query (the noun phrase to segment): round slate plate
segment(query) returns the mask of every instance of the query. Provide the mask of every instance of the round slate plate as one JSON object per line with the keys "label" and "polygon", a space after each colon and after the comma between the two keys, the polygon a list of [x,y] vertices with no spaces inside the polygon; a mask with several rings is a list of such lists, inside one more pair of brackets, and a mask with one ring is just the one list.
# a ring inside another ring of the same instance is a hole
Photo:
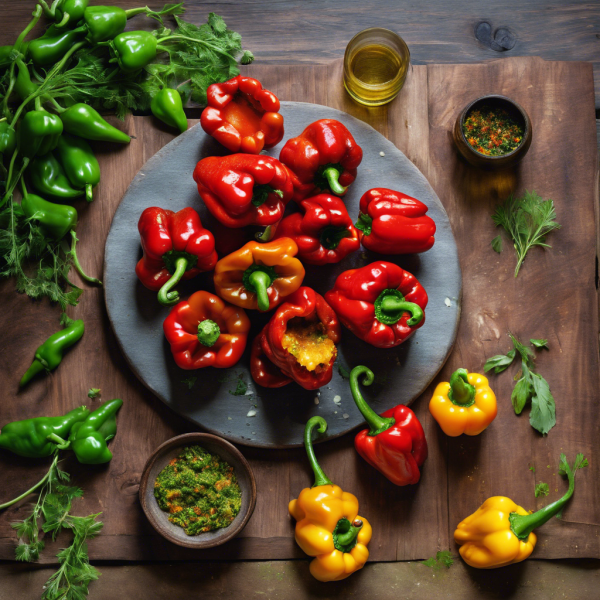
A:
{"label": "round slate plate", "polygon": [[[157,206],[175,211],[190,205],[199,212],[204,225],[210,229],[214,222],[198,195],[192,173],[197,161],[208,156],[225,154],[224,150],[197,125],[171,142],[148,161],[136,176],[116,211],[106,244],[104,282],[107,310],[118,341],[132,369],[144,384],[175,411],[209,431],[241,444],[264,447],[288,447],[301,445],[304,425],[311,416],[320,415],[328,421],[328,437],[338,436],[361,424],[363,420],[350,395],[348,383],[340,374],[336,365],[332,381],[317,392],[305,390],[294,383],[279,389],[261,388],[254,383],[249,372],[250,342],[270,317],[251,310],[252,327],[245,355],[234,368],[227,370],[209,368],[196,371],[185,371],[175,366],[161,326],[170,309],[158,305],[156,294],[141,286],[134,272],[141,250],[137,225],[140,214],[146,207]],[[369,388],[365,388],[365,395],[375,410],[381,412],[399,403],[409,404],[424,391],[444,364],[454,344],[460,313],[461,275],[456,246],[447,216],[437,196],[425,178],[403,153],[370,126],[338,110],[308,103],[282,102],[281,112],[285,119],[286,136],[282,143],[267,153],[277,158],[284,141],[300,134],[309,123],[324,118],[337,119],[346,125],[364,152],[357,179],[345,197],[348,213],[357,218],[360,196],[371,187],[384,187],[399,190],[424,202],[437,225],[436,242],[432,249],[423,254],[391,257],[360,251],[349,256],[339,264],[321,267],[307,266],[304,283],[322,294],[333,286],[335,279],[342,271],[380,260],[395,262],[416,276],[429,294],[425,325],[406,342],[395,349],[377,349],[361,341],[344,328],[337,363],[345,368],[364,363],[374,371],[377,381]],[[178,287],[183,298],[199,289],[212,289],[212,274],[202,274]],[[247,384],[246,395],[233,395],[240,378]],[[298,209],[291,201],[287,212]]]}

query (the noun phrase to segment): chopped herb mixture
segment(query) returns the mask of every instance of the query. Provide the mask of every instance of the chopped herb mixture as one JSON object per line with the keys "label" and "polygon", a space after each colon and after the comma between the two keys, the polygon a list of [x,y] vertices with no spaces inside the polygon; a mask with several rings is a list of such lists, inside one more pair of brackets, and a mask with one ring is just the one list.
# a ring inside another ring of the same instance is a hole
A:
{"label": "chopped herb mixture", "polygon": [[154,494],[161,509],[169,514],[169,521],[183,528],[187,535],[195,535],[229,526],[240,511],[242,494],[233,467],[219,457],[196,445],[187,447],[162,470],[155,481]]}
{"label": "chopped herb mixture", "polygon": [[519,146],[523,138],[524,130],[522,126],[513,119],[505,109],[492,107],[483,105],[480,109],[473,109],[467,116],[463,125],[463,132],[468,143],[479,153],[490,156],[498,156],[510,153]]}

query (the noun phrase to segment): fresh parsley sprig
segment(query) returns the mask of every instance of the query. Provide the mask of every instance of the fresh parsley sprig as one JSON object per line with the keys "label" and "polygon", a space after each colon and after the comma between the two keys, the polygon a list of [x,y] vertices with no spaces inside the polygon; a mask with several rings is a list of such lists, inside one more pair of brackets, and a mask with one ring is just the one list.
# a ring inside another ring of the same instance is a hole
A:
{"label": "fresh parsley sprig", "polygon": [[[497,374],[502,372],[510,366],[518,353],[521,359],[521,369],[515,378],[516,383],[511,395],[511,399],[515,413],[520,414],[528,403],[531,402],[530,421],[531,426],[542,434],[546,434],[556,425],[555,402],[550,390],[548,382],[540,375],[535,372],[535,353],[530,347],[523,345],[513,334],[509,334],[514,347],[504,355],[497,355],[487,360],[484,366],[484,373],[493,370]],[[533,346],[539,349],[544,348],[548,349],[547,340],[532,340]]]}
{"label": "fresh parsley sprig", "polygon": [[[526,191],[523,197],[510,196],[503,204],[497,206],[492,218],[496,226],[502,226],[514,245],[517,255],[517,264],[515,268],[515,276],[516,278],[529,250],[535,246],[552,247],[545,242],[547,234],[561,227],[556,220],[556,211],[552,200],[544,200],[535,192]],[[502,250],[502,238],[498,235],[492,242],[492,248],[499,254]]]}

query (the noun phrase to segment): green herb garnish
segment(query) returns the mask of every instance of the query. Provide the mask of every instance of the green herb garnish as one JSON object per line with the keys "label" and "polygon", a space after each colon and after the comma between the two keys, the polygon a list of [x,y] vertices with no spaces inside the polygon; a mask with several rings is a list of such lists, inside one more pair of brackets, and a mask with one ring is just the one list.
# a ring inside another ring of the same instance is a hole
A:
{"label": "green herb garnish", "polygon": [[101,394],[101,389],[99,388],[89,388],[87,396],[91,399],[99,398]]}
{"label": "green herb garnish", "polygon": [[432,557],[424,561],[420,563],[435,570],[441,570],[443,567],[448,568],[453,565],[454,561],[454,557],[450,551],[438,551],[435,557]]}
{"label": "green herb garnish", "polygon": [[181,383],[187,385],[189,390],[191,390],[195,384],[198,378],[194,376],[192,376],[182,380],[181,379]]}
{"label": "green herb garnish", "polygon": [[549,494],[549,486],[547,483],[541,482],[537,484],[536,484],[534,493],[536,498],[542,496],[548,496]]}

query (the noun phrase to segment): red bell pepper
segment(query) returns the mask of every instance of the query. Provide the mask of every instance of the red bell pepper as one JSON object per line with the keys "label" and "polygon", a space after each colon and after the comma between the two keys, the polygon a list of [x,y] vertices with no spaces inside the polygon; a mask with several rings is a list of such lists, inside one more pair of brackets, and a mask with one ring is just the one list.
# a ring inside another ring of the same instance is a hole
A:
{"label": "red bell pepper", "polygon": [[217,296],[204,290],[193,293],[188,300],[180,302],[172,308],[163,325],[164,333],[170,345],[175,362],[180,368],[189,370],[207,367],[226,368],[231,367],[239,361],[245,349],[250,328],[250,321],[243,309],[227,304]]}
{"label": "red bell pepper", "polygon": [[201,125],[205,132],[212,136],[230,151],[251,154],[259,154],[263,148],[271,148],[281,141],[284,135],[283,116],[279,114],[280,103],[277,97],[271,92],[262,88],[261,83],[255,79],[239,75],[223,83],[216,83],[209,86],[207,92],[207,106],[201,114]]}
{"label": "red bell pepper", "polygon": [[274,239],[282,237],[288,237],[294,240],[298,247],[298,257],[304,262],[309,264],[320,265],[339,262],[350,253],[360,249],[360,243],[357,230],[354,226],[343,201],[337,197],[329,194],[320,194],[300,202],[300,205],[305,214],[295,213],[284,218],[278,226]]}
{"label": "red bell pepper", "polygon": [[325,294],[325,298],[335,311],[342,323],[359,338],[378,348],[388,348],[397,346],[406,340],[426,322],[424,310],[428,301],[427,293],[414,276],[393,263],[378,261],[361,268],[348,270],[340,274],[336,280],[334,288]]}
{"label": "red bell pepper", "polygon": [[346,127],[336,119],[323,119],[310,124],[298,137],[288,140],[280,152],[280,161],[291,169],[297,176],[299,181],[295,183],[296,188],[293,200],[300,200],[312,195],[318,190],[332,193],[339,196],[344,195],[348,186],[356,179],[357,169],[362,160],[362,150]]}
{"label": "red bell pepper", "polygon": [[158,291],[158,301],[164,305],[173,305],[179,301],[179,292],[170,290],[180,281],[192,278],[201,272],[212,270],[218,261],[213,234],[203,227],[198,214],[194,209],[187,207],[177,212],[156,207],[151,207],[144,210],[140,217],[138,225],[144,254],[136,266],[136,273],[142,284],[149,289]]}
{"label": "red bell pepper", "polygon": [[[302,287],[287,298],[286,302],[281,305],[253,343],[251,362],[251,374],[256,383],[265,387],[280,387],[293,380],[306,389],[312,390],[324,386],[331,380],[333,367],[337,354],[336,344],[340,341],[340,325],[334,312],[321,296],[309,287]],[[278,368],[281,374],[276,373]]]}
{"label": "red bell pepper", "polygon": [[359,218],[355,228],[360,230],[359,236],[364,247],[372,251],[384,254],[396,254],[419,253],[430,249],[434,245],[436,227],[435,222],[426,214],[428,207],[418,200],[400,192],[384,188],[376,188],[366,191],[361,198]]}
{"label": "red bell pepper", "polygon": [[368,386],[374,382],[374,373],[365,366],[357,366],[351,371],[350,378],[351,391],[355,402],[365,419],[369,428],[360,431],[355,438],[355,448],[361,457],[396,485],[401,486],[418,483],[420,476],[420,468],[428,456],[428,449],[423,428],[413,411],[405,405],[399,405],[386,411],[380,416],[366,403],[359,389],[358,376],[365,374],[362,383]]}
{"label": "red bell pepper", "polygon": [[275,225],[282,217],[287,203],[292,197],[293,191],[292,175],[287,167],[274,158],[267,156],[257,156],[246,154],[236,154],[223,157],[208,157],[198,162],[192,176],[197,184],[199,194],[212,215],[225,226],[232,228],[240,228],[249,225],[256,225],[264,227]]}

